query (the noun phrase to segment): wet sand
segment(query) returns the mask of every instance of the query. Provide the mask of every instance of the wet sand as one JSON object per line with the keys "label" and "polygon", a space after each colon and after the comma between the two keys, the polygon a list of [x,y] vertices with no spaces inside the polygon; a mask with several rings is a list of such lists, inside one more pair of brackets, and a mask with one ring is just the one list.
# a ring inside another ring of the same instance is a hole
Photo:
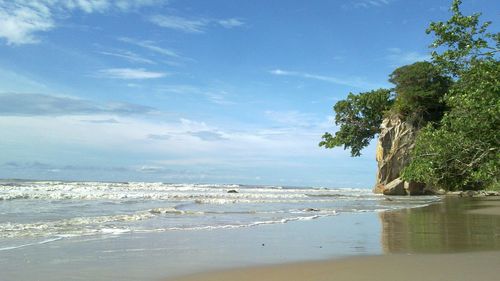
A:
{"label": "wet sand", "polygon": [[379,217],[382,225],[381,243],[383,251],[383,255],[354,257],[321,261],[292,263],[272,266],[251,267],[192,275],[172,280],[179,281],[209,281],[213,280],[224,281],[234,280],[243,281],[247,280],[292,281],[315,281],[382,280],[386,281],[395,280],[424,280],[428,281],[439,280],[482,280],[486,281],[499,280],[500,270],[500,198],[447,198],[441,203],[422,208],[380,213]]}
{"label": "wet sand", "polygon": [[394,280],[419,281],[423,280],[430,281],[442,281],[446,280],[461,281],[482,280],[487,281],[498,280],[500,272],[500,255],[496,252],[482,252],[478,253],[431,255],[427,254],[411,255],[393,255],[351,258],[343,260],[282,265],[271,267],[252,268],[196,275],[175,280],[182,281],[232,281],[236,280],[241,281],[261,280],[278,281],[361,281],[382,281]]}
{"label": "wet sand", "polygon": [[114,237],[104,237],[94,236],[60,240],[50,243],[25,247],[9,251],[0,251],[0,281],[66,281],[70,280],[93,281],[155,281],[195,273],[253,266],[260,266],[344,257],[355,255],[375,255],[381,253],[381,225],[376,212],[348,213],[307,221],[299,221],[245,228],[190,231],[175,231],[151,233],[128,233]]}

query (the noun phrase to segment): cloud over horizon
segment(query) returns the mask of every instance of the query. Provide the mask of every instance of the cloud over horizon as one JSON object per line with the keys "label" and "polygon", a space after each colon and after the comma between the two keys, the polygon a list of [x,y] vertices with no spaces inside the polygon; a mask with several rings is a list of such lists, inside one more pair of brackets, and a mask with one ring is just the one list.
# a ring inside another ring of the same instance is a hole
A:
{"label": "cloud over horizon", "polygon": [[[65,96],[58,96],[43,94],[21,93],[0,93],[0,116],[54,116],[77,115],[100,114],[134,115],[139,114],[148,114],[156,111],[153,107],[127,103],[116,103],[100,104],[89,100]],[[115,123],[111,119],[106,123]]]}

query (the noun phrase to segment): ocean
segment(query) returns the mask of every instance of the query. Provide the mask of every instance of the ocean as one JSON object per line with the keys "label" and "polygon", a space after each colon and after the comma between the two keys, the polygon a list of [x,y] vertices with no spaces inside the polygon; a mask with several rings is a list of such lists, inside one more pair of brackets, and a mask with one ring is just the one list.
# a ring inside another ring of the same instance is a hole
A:
{"label": "ocean", "polygon": [[[31,268],[32,274],[22,273],[30,277],[37,276],[37,280],[59,280],[49,271],[45,279],[36,274],[52,267],[58,272],[62,269],[54,264],[63,263],[69,268],[74,265],[74,269],[91,266],[99,268],[99,264],[94,264],[101,256],[113,254],[114,258],[121,260],[127,255],[129,263],[140,264],[133,259],[139,256],[136,252],[155,252],[158,261],[167,256],[170,263],[173,251],[193,262],[200,259],[199,248],[210,247],[210,257],[223,247],[242,248],[241,236],[252,233],[246,241],[248,245],[256,234],[263,241],[270,237],[286,237],[279,226],[300,223],[306,233],[312,222],[319,221],[334,217],[343,217],[349,221],[353,214],[372,213],[427,205],[440,199],[432,196],[416,197],[393,197],[389,200],[383,196],[374,194],[370,189],[309,187],[265,186],[230,184],[187,184],[128,182],[73,182],[51,181],[1,181],[0,186],[0,269],[16,272],[15,268],[23,266],[24,270]],[[201,244],[202,239],[213,236],[215,232],[219,236]],[[269,261],[278,262],[286,258],[275,256]],[[193,271],[183,262],[186,272]],[[116,276],[108,278],[93,280],[114,280]],[[143,261],[150,255],[142,253]],[[294,249],[284,245],[281,249]],[[221,242],[219,237],[229,237]],[[18,276],[13,275],[15,279],[24,280]],[[133,248],[134,243],[142,245]],[[342,237],[340,233],[332,237]],[[122,271],[128,266],[120,266]],[[158,249],[164,249],[161,255]],[[249,253],[247,259],[253,259]],[[220,260],[228,254],[221,255]],[[223,245],[216,247],[210,244]],[[241,265],[249,264],[242,261]]]}
{"label": "ocean", "polygon": [[202,230],[229,228],[255,227],[266,224],[281,224],[293,221],[321,219],[323,217],[340,215],[355,212],[374,212],[425,205],[436,199],[432,197],[419,200],[408,197],[399,197],[395,200],[388,201],[382,196],[373,194],[370,189],[261,186],[222,184],[179,184],[132,182],[127,183],[38,181],[40,182],[18,181],[0,183],[0,251],[11,250],[39,243],[45,243],[82,236],[114,236],[126,233],[132,233]]}

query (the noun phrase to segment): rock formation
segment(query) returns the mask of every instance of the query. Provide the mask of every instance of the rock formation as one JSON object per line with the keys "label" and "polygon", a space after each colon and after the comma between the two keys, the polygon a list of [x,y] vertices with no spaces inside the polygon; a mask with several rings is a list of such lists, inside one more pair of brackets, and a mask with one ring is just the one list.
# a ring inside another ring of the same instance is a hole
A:
{"label": "rock formation", "polygon": [[399,118],[394,116],[384,119],[381,125],[381,132],[379,135],[376,152],[376,159],[378,163],[378,167],[376,184],[374,190],[375,193],[382,193],[386,195],[416,195],[423,194],[425,185],[420,183],[410,182],[403,181],[400,177],[403,168],[408,164],[410,152],[414,145],[417,129],[409,123],[404,122]]}

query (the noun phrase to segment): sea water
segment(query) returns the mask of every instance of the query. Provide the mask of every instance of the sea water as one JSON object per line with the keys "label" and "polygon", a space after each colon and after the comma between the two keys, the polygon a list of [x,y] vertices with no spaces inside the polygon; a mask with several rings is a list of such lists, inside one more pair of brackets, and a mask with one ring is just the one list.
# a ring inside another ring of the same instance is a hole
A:
{"label": "sea water", "polygon": [[0,281],[59,281],[78,280],[109,281],[162,280],[166,277],[203,271],[246,266],[329,258],[350,255],[369,255],[382,253],[379,212],[428,205],[438,197],[386,197],[373,194],[370,189],[309,187],[261,186],[230,184],[185,184],[128,182],[124,183],[40,181],[0,181]]}
{"label": "sea water", "polygon": [[116,183],[98,182],[22,181],[2,181],[0,185],[0,251],[12,251],[18,248],[53,242],[63,239],[69,240],[84,236],[106,237],[129,233],[138,233],[242,228],[318,219],[355,212],[373,212],[425,205],[438,199],[434,197],[426,197],[419,200],[400,197],[388,201],[382,196],[373,194],[370,189],[309,187],[263,186],[228,184],[180,184],[133,182]]}

